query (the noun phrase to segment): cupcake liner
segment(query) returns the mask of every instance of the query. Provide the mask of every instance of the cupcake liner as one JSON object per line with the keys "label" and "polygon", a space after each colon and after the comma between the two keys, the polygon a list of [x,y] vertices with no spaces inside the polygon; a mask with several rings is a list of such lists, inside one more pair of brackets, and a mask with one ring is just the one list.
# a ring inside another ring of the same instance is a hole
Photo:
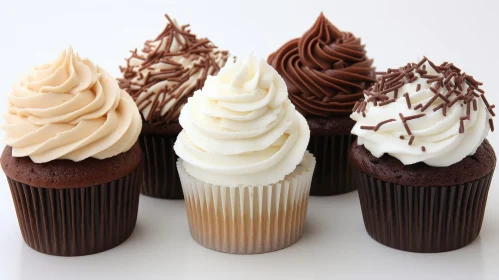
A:
{"label": "cupcake liner", "polygon": [[110,249],[124,242],[131,234],[135,227],[138,210],[141,171],[139,167],[137,170],[120,179],[104,184],[83,188],[61,189],[53,189],[37,187],[24,184],[7,177],[14,203],[22,235],[27,245],[39,252],[52,255],[65,256],[76,256],[93,254]]}
{"label": "cupcake liner", "polygon": [[435,253],[455,250],[470,244],[478,235],[481,229],[489,189],[493,172],[475,181],[460,185],[433,187],[412,187],[395,184],[379,180],[358,170],[354,169],[354,175],[358,181],[360,202],[366,229],[371,237],[382,244],[396,249],[413,252]]}
{"label": "cupcake liner", "polygon": [[310,195],[315,196],[325,196],[336,195],[350,192],[356,189],[356,184],[353,183],[352,178],[350,165],[348,161],[348,155],[351,144],[355,141],[356,137],[350,134],[344,135],[312,135],[307,149],[317,158],[317,163],[312,182]]}
{"label": "cupcake liner", "polygon": [[237,254],[251,254],[264,253],[279,250],[289,246],[298,241],[302,235],[307,209],[310,186],[315,165],[315,158],[307,152],[302,163],[295,170],[281,181],[272,185],[262,186],[223,187],[202,182],[189,175],[184,169],[182,160],[178,160],[178,168],[183,188],[190,230],[194,240],[204,247],[218,251]]}
{"label": "cupcake liner", "polygon": [[143,135],[140,136],[140,141],[145,155],[144,166],[143,182],[140,193],[153,197],[169,199],[183,199],[183,194],[176,163],[178,158],[173,149],[177,136]]}

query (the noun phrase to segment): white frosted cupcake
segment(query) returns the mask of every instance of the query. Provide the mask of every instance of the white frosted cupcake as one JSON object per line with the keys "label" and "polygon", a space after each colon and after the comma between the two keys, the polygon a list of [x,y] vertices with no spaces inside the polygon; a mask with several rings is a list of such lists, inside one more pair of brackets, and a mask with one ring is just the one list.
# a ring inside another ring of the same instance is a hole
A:
{"label": "white frosted cupcake", "polygon": [[247,60],[227,63],[217,76],[209,76],[203,88],[196,92],[181,111],[179,121],[183,128],[174,146],[175,151],[179,157],[178,168],[185,199],[191,234],[198,243],[210,249],[229,253],[248,254],[269,252],[285,248],[296,242],[301,237],[307,210],[309,191],[316,159],[306,151],[310,136],[310,130],[304,117],[297,112],[289,99],[285,83],[276,71],[262,59],[251,56]]}

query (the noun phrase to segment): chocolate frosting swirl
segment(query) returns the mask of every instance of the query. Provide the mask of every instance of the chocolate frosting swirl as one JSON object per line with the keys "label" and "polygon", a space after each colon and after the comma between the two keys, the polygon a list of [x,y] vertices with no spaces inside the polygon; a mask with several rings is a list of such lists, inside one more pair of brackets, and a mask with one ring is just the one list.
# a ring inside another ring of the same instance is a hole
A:
{"label": "chocolate frosting swirl", "polygon": [[294,39],[285,44],[268,58],[269,63],[275,68],[284,79],[287,85],[290,99],[304,116],[316,116],[349,115],[356,101],[363,97],[363,91],[371,86],[375,79],[373,60],[366,57],[365,46],[361,44],[361,40],[350,33],[340,31],[321,13],[313,27],[300,38]]}

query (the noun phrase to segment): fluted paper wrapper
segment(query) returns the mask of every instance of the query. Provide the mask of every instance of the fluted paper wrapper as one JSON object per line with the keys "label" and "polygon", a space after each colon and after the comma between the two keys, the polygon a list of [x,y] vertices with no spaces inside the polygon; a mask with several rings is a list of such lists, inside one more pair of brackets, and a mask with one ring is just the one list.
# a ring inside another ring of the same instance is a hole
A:
{"label": "fluted paper wrapper", "polygon": [[204,247],[218,251],[236,254],[251,254],[264,253],[279,250],[287,247],[298,241],[302,235],[307,211],[310,186],[315,165],[315,158],[307,152],[302,162],[295,171],[276,184],[264,186],[255,186],[225,187],[204,183],[187,174],[180,159],[178,163],[178,168],[183,188],[190,230],[194,240]]}
{"label": "fluted paper wrapper", "polygon": [[76,256],[93,254],[110,249],[124,242],[134,230],[137,218],[141,178],[141,171],[139,167],[137,170],[120,179],[104,184],[84,188],[64,189],[54,189],[35,187],[18,182],[7,177],[13,199],[18,220],[22,235],[26,243],[32,248],[42,253],[61,256]]}
{"label": "fluted paper wrapper", "polygon": [[183,199],[183,194],[176,163],[178,158],[173,150],[173,146],[176,140],[177,136],[148,135],[142,134],[139,139],[145,155],[143,181],[141,189],[141,193],[153,197],[169,199]]}
{"label": "fluted paper wrapper", "polygon": [[371,237],[382,244],[396,249],[413,252],[435,253],[455,250],[470,244],[478,235],[481,229],[490,185],[493,172],[478,180],[465,184],[440,187],[410,187],[382,181],[354,169],[354,174],[358,180],[360,201],[366,229]]}
{"label": "fluted paper wrapper", "polygon": [[316,156],[317,162],[312,182],[310,195],[315,196],[326,196],[344,194],[356,190],[356,184],[353,183],[350,165],[348,161],[348,155],[351,145],[355,139],[354,135],[349,134],[345,135],[312,135],[307,149]]}

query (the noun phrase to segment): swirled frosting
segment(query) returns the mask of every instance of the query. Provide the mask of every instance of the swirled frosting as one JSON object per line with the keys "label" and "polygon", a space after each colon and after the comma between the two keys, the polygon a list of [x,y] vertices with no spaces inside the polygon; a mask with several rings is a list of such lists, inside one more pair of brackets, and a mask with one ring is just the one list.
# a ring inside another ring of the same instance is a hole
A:
{"label": "swirled frosting", "polygon": [[273,184],[279,181],[292,172],[302,160],[310,137],[310,131],[304,117],[296,111],[289,99],[285,83],[276,71],[262,59],[252,56],[243,61],[230,62],[219,72],[218,76],[209,76],[202,90],[196,92],[181,111],[179,121],[183,128],[174,146],[176,153],[183,161],[183,165],[189,174],[199,180],[216,185],[233,186],[245,185],[249,186]]}
{"label": "swirled frosting", "polygon": [[289,97],[300,112],[306,116],[348,115],[356,102],[362,97],[363,93],[375,80],[374,68],[372,66],[373,60],[367,58],[365,49],[360,40],[350,33],[340,31],[321,13],[314,25],[300,38],[291,40],[274,53],[270,55],[268,61],[283,77],[289,90]]}
{"label": "swirled frosting", "polygon": [[490,105],[485,97],[483,90],[479,88],[481,84],[449,62],[438,66],[425,58],[417,64],[413,63],[398,69],[389,69],[388,73],[380,77],[375,85],[365,92],[365,99],[358,102],[351,117],[357,122],[351,133],[358,136],[358,144],[362,145],[376,157],[380,157],[384,154],[388,154],[400,160],[403,164],[408,165],[421,162],[431,166],[442,167],[449,166],[460,161],[467,156],[473,155],[486,137],[489,131],[493,126],[492,118],[494,105]]}
{"label": "swirled frosting", "polygon": [[0,127],[7,133],[3,141],[12,148],[12,156],[17,157],[29,156],[35,163],[43,163],[58,159],[68,159],[74,161],[80,161],[91,157],[99,159],[108,158],[129,150],[137,140],[142,124],[140,115],[134,102],[128,94],[120,89],[114,77],[88,60],[80,58],[71,47],[65,51],[53,62],[37,67],[14,84],[12,93],[8,97],[8,111],[5,117],[6,123]]}
{"label": "swirled frosting", "polygon": [[144,48],[140,51],[134,50],[125,67],[120,67],[124,77],[119,80],[121,88],[126,90],[134,99],[145,121],[153,125],[162,125],[177,121],[181,109],[193,93],[202,87],[207,76],[216,74],[228,59],[228,52],[219,50],[207,38],[198,39],[195,35],[190,33],[187,25],[180,27],[176,21],[172,20],[166,15],[169,22],[163,32],[154,40],[145,42]]}

